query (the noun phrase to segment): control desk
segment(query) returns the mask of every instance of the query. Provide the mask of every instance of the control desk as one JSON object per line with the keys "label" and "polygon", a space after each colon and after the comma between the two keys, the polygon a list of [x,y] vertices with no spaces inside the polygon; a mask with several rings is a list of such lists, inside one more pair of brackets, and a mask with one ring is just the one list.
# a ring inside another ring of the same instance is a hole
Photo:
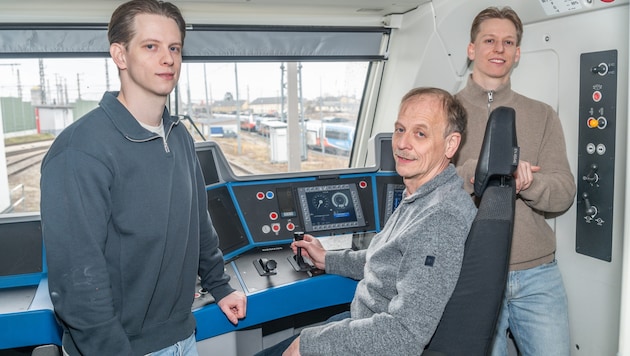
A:
{"label": "control desk", "polygon": [[[318,172],[301,172],[248,177],[235,176],[220,149],[214,142],[197,143],[197,152],[205,178],[208,197],[208,207],[225,259],[225,271],[231,278],[231,285],[248,295],[247,317],[234,326],[223,315],[211,296],[198,287],[192,308],[197,321],[197,341],[234,331],[256,326],[281,318],[305,312],[350,303],[354,294],[356,281],[343,277],[327,274],[313,267],[307,259],[296,257],[290,247],[292,241],[306,233],[320,238],[327,249],[359,248],[358,244],[380,230],[402,197],[402,180],[395,172],[391,149],[390,135],[381,134],[374,138],[373,167]],[[0,309],[0,349],[47,344],[60,344],[60,328],[55,321],[51,303],[48,295],[45,262],[38,215],[0,220],[0,230],[27,229],[26,225],[18,228],[17,223],[30,225],[30,235],[37,236],[28,248],[35,256],[32,270],[0,272],[0,304],[7,306]],[[21,244],[20,238],[5,238],[2,231],[0,244]],[[20,231],[11,235],[23,235]]]}

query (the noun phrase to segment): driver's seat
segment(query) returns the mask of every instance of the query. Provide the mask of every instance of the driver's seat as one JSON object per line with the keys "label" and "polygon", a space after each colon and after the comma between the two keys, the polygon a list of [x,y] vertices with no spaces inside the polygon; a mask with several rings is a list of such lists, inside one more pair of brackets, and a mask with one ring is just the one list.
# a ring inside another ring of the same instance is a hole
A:
{"label": "driver's seat", "polygon": [[490,114],[475,174],[474,193],[479,200],[478,212],[474,220],[465,245],[463,264],[457,284],[444,312],[437,329],[422,356],[432,356],[487,355],[491,349],[507,279],[513,228],[515,200],[515,188],[512,175],[518,163],[518,150],[515,125],[515,110],[507,107],[498,107]]}

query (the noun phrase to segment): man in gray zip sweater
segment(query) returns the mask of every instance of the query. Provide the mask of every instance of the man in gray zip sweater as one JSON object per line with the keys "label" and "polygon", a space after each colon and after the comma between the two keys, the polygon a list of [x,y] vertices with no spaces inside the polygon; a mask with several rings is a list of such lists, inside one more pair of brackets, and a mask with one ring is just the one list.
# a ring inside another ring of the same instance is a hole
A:
{"label": "man in gray zip sweater", "polygon": [[300,334],[260,353],[266,355],[421,355],[436,329],[447,302],[451,296],[460,273],[465,241],[476,212],[474,204],[462,187],[463,183],[450,161],[459,146],[466,123],[466,113],[460,103],[446,91],[433,88],[418,88],[410,91],[403,97],[394,130],[392,146],[397,172],[403,179],[405,186],[404,198],[381,231],[375,236],[367,249],[359,251],[326,251],[317,239],[309,235],[293,243],[294,250],[301,246],[304,255],[313,261],[316,267],[332,273],[359,280],[349,313],[342,313],[323,325],[304,329]]}
{"label": "man in gray zip sweater", "polygon": [[182,350],[187,355],[196,355],[195,330],[196,322],[191,310],[197,277],[201,276],[201,283],[213,296],[228,319],[235,324],[245,316],[246,296],[230,286],[218,240],[207,210],[207,198],[204,181],[192,138],[185,127],[171,118],[165,104],[179,77],[182,59],[181,54],[185,33],[185,23],[179,10],[171,3],[153,0],[134,0],[119,6],[113,14],[109,27],[110,53],[119,70],[121,91],[105,93],[98,107],[65,129],[56,139],[42,163],[41,190],[41,215],[48,267],[49,292],[57,316],[64,330],[62,344],[65,355],[143,355],[157,351]]}

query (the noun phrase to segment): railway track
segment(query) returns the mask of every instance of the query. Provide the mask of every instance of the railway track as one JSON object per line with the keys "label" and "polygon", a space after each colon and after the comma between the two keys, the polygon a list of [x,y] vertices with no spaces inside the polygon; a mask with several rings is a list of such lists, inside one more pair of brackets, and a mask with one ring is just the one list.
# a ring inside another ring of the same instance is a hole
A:
{"label": "railway track", "polygon": [[7,146],[6,149],[7,173],[9,177],[27,170],[34,166],[39,166],[42,160],[52,143],[52,140],[40,142]]}
{"label": "railway track", "polygon": [[[51,142],[44,144],[35,145],[31,144],[10,146],[7,147],[6,157],[7,165],[7,174],[10,178],[13,175],[23,172],[35,166],[39,166],[49,148]],[[243,166],[233,162],[232,164],[232,168],[235,173],[239,175],[247,175],[255,173]]]}
{"label": "railway track", "polygon": [[[52,140],[6,146],[7,175],[10,177],[37,166],[38,170],[41,162],[53,141]],[[230,154],[227,149],[224,153],[236,175],[245,175],[271,173],[275,172],[278,167],[263,162],[262,169],[260,164],[255,164],[259,158],[262,162],[268,157],[249,159],[245,161],[238,159],[239,154]],[[249,150],[256,150],[261,148],[260,144],[267,145],[267,139],[255,133],[243,133],[241,136],[242,144],[246,147],[250,146],[259,148],[249,148]],[[339,158],[338,156],[320,152],[309,150],[309,155],[316,161]],[[232,138],[230,139],[217,139],[224,147],[232,146],[235,151],[236,139]],[[336,162],[334,166],[339,165]]]}
{"label": "railway track", "polygon": [[[51,142],[44,144],[39,144],[35,145],[31,144],[8,146],[6,154],[7,168],[7,175],[10,176],[23,172],[35,166],[39,166],[49,148]],[[236,174],[243,175],[253,174],[253,172],[245,167],[236,163],[232,163],[232,168]]]}

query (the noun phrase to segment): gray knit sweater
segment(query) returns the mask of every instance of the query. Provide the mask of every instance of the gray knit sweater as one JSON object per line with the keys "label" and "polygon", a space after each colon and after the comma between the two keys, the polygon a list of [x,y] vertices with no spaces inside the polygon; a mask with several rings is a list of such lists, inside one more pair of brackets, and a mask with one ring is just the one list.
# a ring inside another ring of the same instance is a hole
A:
{"label": "gray knit sweater", "polygon": [[300,353],[305,356],[310,355],[420,355],[436,329],[446,304],[454,289],[461,267],[465,240],[477,210],[469,196],[462,188],[462,181],[452,164],[444,171],[402,201],[381,232],[375,236],[367,250],[355,251],[329,251],[326,256],[326,271],[360,280],[351,306],[351,318],[302,330],[300,338]]}
{"label": "gray knit sweater", "polygon": [[541,167],[540,171],[534,174],[534,179],[530,187],[518,194],[515,207],[515,220],[510,262],[510,270],[520,270],[535,267],[553,260],[556,246],[555,234],[545,219],[547,213],[559,213],[569,208],[573,202],[576,192],[576,185],[568,163],[565,140],[560,120],[555,111],[547,104],[531,99],[512,91],[510,81],[490,93],[469,78],[467,86],[456,95],[468,112],[468,121],[466,136],[454,161],[459,174],[464,178],[465,189],[472,193],[473,188],[470,180],[474,174],[490,111],[500,106],[507,106],[515,109],[517,138],[520,149],[520,159]]}

